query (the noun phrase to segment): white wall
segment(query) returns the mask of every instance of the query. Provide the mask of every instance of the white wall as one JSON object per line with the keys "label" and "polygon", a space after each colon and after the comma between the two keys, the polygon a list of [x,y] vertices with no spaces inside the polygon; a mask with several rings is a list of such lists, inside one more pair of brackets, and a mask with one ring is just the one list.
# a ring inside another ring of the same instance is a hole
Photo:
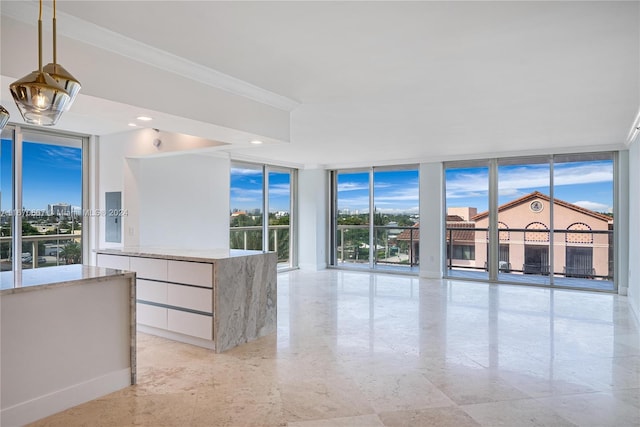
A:
{"label": "white wall", "polygon": [[629,156],[629,242],[628,263],[629,267],[628,284],[628,296],[630,304],[636,315],[637,319],[640,319],[640,228],[639,224],[640,214],[640,142],[636,140],[630,145]]}
{"label": "white wall", "polygon": [[7,294],[0,296],[1,321],[0,326],[2,357],[0,369],[2,373],[0,426],[16,426],[25,424],[129,386],[131,382],[131,294],[132,278],[120,276],[72,283],[64,286],[32,288],[27,291]]}
{"label": "white wall", "polygon": [[[228,248],[229,184],[230,161],[227,153],[212,152],[219,143],[177,134],[158,133],[151,129],[142,129],[100,137],[98,144],[98,178],[96,184],[98,210],[105,208],[105,192],[122,191],[123,207],[128,213],[122,219],[122,243],[110,243],[105,241],[105,216],[98,216],[98,229],[97,248],[121,248],[125,246],[155,245],[196,248]],[[163,143],[158,147],[153,146],[153,140],[159,136]]]}
{"label": "white wall", "polygon": [[138,178],[139,210],[139,246],[145,246],[196,249],[205,249],[216,248],[229,249],[229,211],[230,164],[228,159],[206,155],[187,154],[168,157],[141,159]]}
{"label": "white wall", "polygon": [[442,242],[443,203],[443,182],[442,163],[426,163],[420,165],[420,276],[430,278],[441,278],[443,274]]}
{"label": "white wall", "polygon": [[327,268],[327,255],[326,251],[328,234],[328,196],[327,171],[320,169],[299,170],[298,179],[298,233],[299,265],[300,269],[317,270]]}

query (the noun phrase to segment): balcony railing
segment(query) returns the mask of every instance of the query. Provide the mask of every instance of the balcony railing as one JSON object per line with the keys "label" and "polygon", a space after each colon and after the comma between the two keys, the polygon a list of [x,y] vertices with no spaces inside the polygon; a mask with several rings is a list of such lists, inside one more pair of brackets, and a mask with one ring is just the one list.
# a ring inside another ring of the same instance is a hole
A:
{"label": "balcony railing", "polygon": [[[613,280],[613,230],[577,230],[557,229],[552,231],[544,229],[499,229],[498,272],[503,273],[564,277],[607,280]],[[463,270],[488,271],[488,229],[469,227],[446,227],[447,266],[449,270]],[[553,232],[553,251],[551,251],[551,234]]]}
{"label": "balcony railing", "polygon": [[409,268],[419,265],[419,228],[402,226],[374,226],[374,250],[370,250],[370,225],[338,225],[336,240],[337,245],[336,250],[338,264],[368,264],[371,257],[375,265],[382,265],[405,266]]}
{"label": "balcony railing", "polygon": [[[64,256],[65,245],[70,242],[81,243],[82,236],[79,232],[75,234],[31,235],[22,236],[22,242],[23,250],[21,254],[16,255],[22,257],[22,253],[29,254],[30,259],[26,260],[23,259],[22,268],[26,269],[31,268],[39,268],[67,264],[71,262],[78,263],[82,262],[82,251],[72,258]],[[13,237],[9,236],[7,237],[0,237],[0,249],[1,247],[0,267],[2,271],[7,271],[12,269],[12,257],[11,250]],[[44,251],[40,250],[40,243],[44,243]]]}
{"label": "balcony railing", "polygon": [[[262,250],[262,240],[263,226],[244,226],[242,227],[230,227],[230,249],[256,250]],[[290,225],[268,225],[269,241],[269,251],[277,252],[278,256],[278,263],[289,263],[290,259]]]}

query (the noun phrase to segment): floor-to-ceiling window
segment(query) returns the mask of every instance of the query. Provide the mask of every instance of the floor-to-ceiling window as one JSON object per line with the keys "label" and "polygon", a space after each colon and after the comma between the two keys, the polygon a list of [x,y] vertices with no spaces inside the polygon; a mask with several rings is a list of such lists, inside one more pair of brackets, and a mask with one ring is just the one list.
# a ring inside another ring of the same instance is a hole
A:
{"label": "floor-to-ceiling window", "polygon": [[232,163],[231,167],[230,190],[230,249],[259,250],[263,249],[264,178],[262,165],[258,165],[239,163]]}
{"label": "floor-to-ceiling window", "polygon": [[338,171],[334,173],[335,181],[335,198],[337,208],[335,214],[335,256],[337,265],[356,265],[369,266],[370,227],[370,176],[369,171]]}
{"label": "floor-to-ceiling window", "polygon": [[341,170],[332,172],[333,228],[332,255],[331,264],[335,266],[346,266],[391,269],[401,271],[416,271],[419,264],[419,180],[417,167],[413,166],[403,167],[379,167],[357,170]]}
{"label": "floor-to-ceiling window", "polygon": [[580,286],[585,283],[589,283],[591,287],[608,290],[614,290],[614,240],[613,236],[615,223],[614,212],[614,157],[612,153],[560,155],[553,157],[553,193],[555,201],[553,214],[554,244],[554,275],[561,279],[556,279],[556,283],[561,283],[571,286]]}
{"label": "floor-to-ceiling window", "polygon": [[[452,276],[488,279],[488,259],[490,238],[488,224],[489,190],[489,167],[486,161],[458,163],[445,168],[445,203],[446,215],[445,232],[446,266],[448,275]],[[479,214],[486,215],[487,219],[483,216],[480,221],[476,218]]]}
{"label": "floor-to-ceiling window", "polygon": [[549,156],[497,160],[497,187],[498,191],[497,204],[497,216],[499,227],[499,236],[503,257],[499,259],[498,280],[510,280],[521,279],[523,275],[535,275],[538,282],[548,284],[550,268],[551,236],[550,213],[550,165]]}
{"label": "floor-to-ceiling window", "polygon": [[7,127],[1,131],[0,150],[0,253],[0,266],[2,271],[11,270],[12,266],[11,258],[13,237],[13,187],[14,183],[13,176],[13,151],[14,127]]}
{"label": "floor-to-ceiling window", "polygon": [[0,264],[3,270],[16,270],[82,263],[83,253],[83,190],[86,173],[84,166],[87,138],[80,136],[28,128],[9,127],[2,132],[0,159],[1,197],[0,221],[2,234],[0,242]]}
{"label": "floor-to-ceiling window", "polygon": [[[614,183],[615,153],[601,153],[527,157],[490,160],[476,166],[460,163],[450,163],[445,166],[445,174],[447,217],[445,244],[447,251],[446,275],[450,277],[464,277],[485,280],[614,291]],[[466,210],[476,214],[464,217]]]}
{"label": "floor-to-ceiling window", "polygon": [[278,254],[278,265],[291,265],[293,252],[291,235],[292,225],[292,205],[293,201],[292,194],[293,174],[291,170],[272,167],[267,167],[268,181],[268,210],[269,214],[268,219],[268,249]]}
{"label": "floor-to-ceiling window", "polygon": [[267,165],[238,162],[232,162],[231,168],[230,211],[230,249],[259,250],[268,250],[278,253],[278,268],[292,267],[296,265],[294,238],[296,172],[292,169]]}

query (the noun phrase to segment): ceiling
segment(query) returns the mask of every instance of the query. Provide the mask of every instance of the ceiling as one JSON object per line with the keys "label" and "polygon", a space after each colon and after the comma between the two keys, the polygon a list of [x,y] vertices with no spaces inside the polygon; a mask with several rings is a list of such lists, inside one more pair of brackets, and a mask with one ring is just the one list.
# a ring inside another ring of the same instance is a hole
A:
{"label": "ceiling", "polygon": [[[83,82],[82,96],[60,123],[61,128],[100,135],[125,131],[130,118],[143,113],[154,116],[153,127],[219,140],[236,157],[304,167],[345,167],[543,153],[624,148],[640,105],[640,10],[638,2],[412,2],[388,1],[319,2],[121,1],[63,1],[58,1],[59,61]],[[35,69],[37,2],[2,0],[2,105],[12,103],[6,87],[12,78],[17,78]],[[248,140],[262,138],[266,144],[252,147]]]}

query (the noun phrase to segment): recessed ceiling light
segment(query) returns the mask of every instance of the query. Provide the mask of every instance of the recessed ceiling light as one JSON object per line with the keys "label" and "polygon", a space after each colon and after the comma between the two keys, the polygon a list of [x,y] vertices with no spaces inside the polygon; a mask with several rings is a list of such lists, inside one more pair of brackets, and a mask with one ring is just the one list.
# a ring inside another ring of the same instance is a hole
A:
{"label": "recessed ceiling light", "polygon": [[255,145],[259,145],[263,143],[263,141],[259,140],[255,139],[257,140],[251,140],[250,143]]}
{"label": "recessed ceiling light", "polygon": [[145,116],[139,116],[138,115],[137,120],[144,121],[151,121],[152,119],[151,117]]}
{"label": "recessed ceiling light", "polygon": [[135,123],[128,123],[128,126],[132,127],[136,127],[139,126]]}

